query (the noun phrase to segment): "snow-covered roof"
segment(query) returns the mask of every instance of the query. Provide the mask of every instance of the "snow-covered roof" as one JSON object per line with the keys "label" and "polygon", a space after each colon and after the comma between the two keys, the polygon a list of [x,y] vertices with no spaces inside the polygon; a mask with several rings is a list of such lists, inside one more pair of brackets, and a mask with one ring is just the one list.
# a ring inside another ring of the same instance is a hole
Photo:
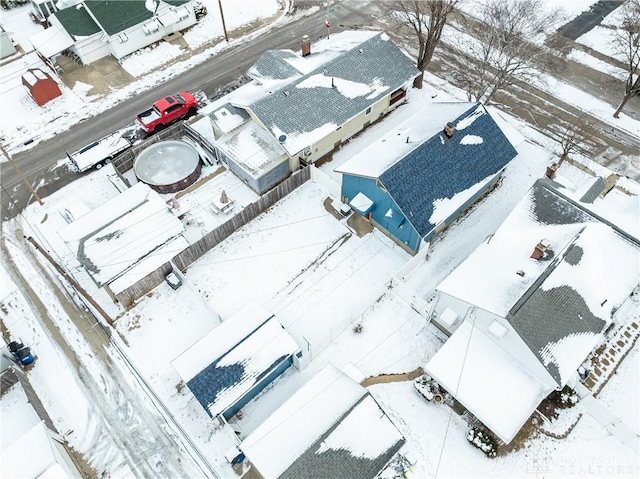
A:
{"label": "snow-covered roof", "polygon": [[[0,476],[8,478],[13,477],[18,477],[26,479],[34,479],[44,477],[54,471],[60,471],[61,467],[57,462],[50,441],[52,440],[48,435],[45,424],[41,422],[34,426],[28,431],[18,438],[8,447],[2,451],[2,459],[0,462]],[[54,477],[76,477],[63,474]]]}
{"label": "snow-covered roof", "polygon": [[298,70],[295,66],[299,57],[291,50],[269,50],[263,54],[253,66],[248,70],[247,75],[260,83],[265,85],[276,86],[280,81],[284,80],[289,81],[302,75],[302,72]]}
{"label": "snow-covered roof", "polygon": [[527,420],[541,401],[551,392],[543,383],[529,374],[510,356],[469,321],[464,321],[427,364],[425,370],[458,401],[503,441],[509,443]]}
{"label": "snow-covered roof", "polygon": [[30,85],[33,86],[40,80],[46,80],[55,81],[47,74],[38,68],[29,69],[23,73],[22,78],[25,81]]}
{"label": "snow-covered roof", "polygon": [[29,41],[40,54],[45,58],[50,58],[59,53],[73,46],[74,42],[66,32],[55,25],[53,25],[48,28],[30,37],[29,36]]}
{"label": "snow-covered roof", "polygon": [[330,470],[331,477],[374,478],[404,443],[404,438],[366,390],[347,375],[333,366],[327,365],[283,404],[242,442],[239,447],[264,478],[282,478],[325,477]]}
{"label": "snow-covered roof", "polygon": [[[223,134],[228,132],[239,126],[246,121],[249,117],[248,113],[243,109],[234,106],[229,103],[226,103],[208,113],[210,119]],[[204,112],[200,109],[200,113]],[[226,96],[224,98],[228,99]]]}
{"label": "snow-covered roof", "polygon": [[216,141],[216,147],[223,151],[228,157],[236,163],[243,166],[246,171],[255,177],[260,175],[275,161],[285,155],[285,151],[279,142],[254,122],[246,122],[234,130],[224,135]]}
{"label": "snow-covered roof", "polygon": [[164,200],[144,183],[137,184],[67,226],[61,233],[62,237],[76,253],[78,259],[88,273],[99,286],[109,283],[123,274],[147,256],[154,254],[156,250],[173,238],[181,234],[185,229],[183,225],[170,210]]}
{"label": "snow-covered roof", "polygon": [[[366,31],[347,31],[335,35],[311,45],[311,54],[307,56],[291,56],[271,57],[271,63],[277,59],[286,66],[286,81],[277,79],[277,89],[272,86],[269,94],[247,105],[268,131],[276,138],[282,138],[283,147],[292,155],[317,142],[382,98],[411,81],[418,73],[412,60],[403,54],[385,33]],[[295,71],[302,72],[304,75],[295,75]],[[270,67],[273,76],[276,69]]]}
{"label": "snow-covered roof", "polygon": [[[587,210],[583,205],[558,193],[555,182],[543,179],[537,181],[515,208],[492,237],[483,243],[438,286],[438,290],[507,319],[559,385],[563,385],[600,339],[600,334],[640,280],[640,242]],[[531,257],[534,249],[545,238],[551,246],[539,261]]]}
{"label": "snow-covered roof", "polygon": [[[612,173],[607,171],[600,171],[597,176],[591,176],[580,169],[567,164],[567,168],[560,167],[554,179],[558,191],[569,198],[580,203],[582,207],[605,219],[635,238],[640,240],[640,184],[626,177],[616,177],[614,187],[608,191],[605,180]],[[593,163],[588,163],[586,167],[591,168]]]}
{"label": "snow-covered roof", "polygon": [[[391,132],[335,170],[347,175],[377,179],[420,236],[424,237],[474,199],[478,197],[518,153],[482,104],[464,102],[460,103],[430,103]],[[442,130],[450,123],[454,128],[453,136],[447,137]]]}
{"label": "snow-covered roof", "polygon": [[114,280],[109,283],[109,288],[113,294],[117,295],[136,283],[153,271],[157,270],[159,267],[168,262],[175,256],[189,247],[189,243],[184,237],[180,235],[169,240],[158,248],[135,264],[124,273]]}
{"label": "snow-covered roof", "polygon": [[366,147],[350,159],[334,170],[344,174],[352,174],[372,178],[377,178],[391,166],[427,140],[441,131],[446,123],[455,119],[473,107],[476,103],[464,102],[430,103],[388,133]]}
{"label": "snow-covered roof", "polygon": [[286,331],[272,313],[256,303],[251,303],[226,320],[171,362],[173,367],[185,382],[194,395],[213,418],[222,414],[252,389],[262,379],[288,358],[297,352],[299,348],[296,342]]}
{"label": "snow-covered roof", "polygon": [[47,427],[38,417],[27,397],[22,386],[18,383],[5,392],[0,403],[0,415],[2,419],[2,434],[0,464],[0,477],[32,479],[50,477],[62,478],[71,477],[81,477],[76,471],[72,471],[62,459],[58,463],[58,456],[54,451],[51,437]]}

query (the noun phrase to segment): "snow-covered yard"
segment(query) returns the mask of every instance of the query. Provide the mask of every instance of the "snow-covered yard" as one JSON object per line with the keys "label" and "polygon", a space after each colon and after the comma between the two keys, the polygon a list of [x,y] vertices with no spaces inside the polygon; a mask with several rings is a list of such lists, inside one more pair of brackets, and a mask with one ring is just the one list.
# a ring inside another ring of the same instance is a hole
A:
{"label": "snow-covered yard", "polygon": [[[302,372],[292,368],[244,408],[242,416],[233,422],[244,438],[325,364],[357,369],[363,377],[408,372],[423,366],[440,349],[444,338],[412,306],[412,297],[428,299],[437,284],[494,231],[555,156],[532,143],[552,144],[526,125],[505,113],[497,113],[520,155],[509,164],[499,187],[458,221],[430,247],[427,259],[404,273],[402,289],[388,282],[412,257],[376,229],[360,238],[344,219],[337,219],[323,206],[330,193],[323,185],[310,180],[267,212],[239,230],[187,269],[183,286],[176,290],[163,283],[125,312],[79,272],[79,281],[115,318],[115,338],[187,433],[223,477],[237,477],[223,456],[236,442],[236,436],[216,426],[170,365],[177,356],[248,302],[256,301],[274,313],[312,361]],[[417,394],[410,381],[374,385],[368,388],[407,439],[407,447],[417,459],[411,477],[638,477],[638,457],[586,414],[567,438],[560,440],[539,434],[531,438],[521,450],[492,460],[466,442],[467,423],[448,407],[426,401]],[[117,477],[132,477],[129,470],[119,469],[123,459],[116,444],[105,443],[99,448],[91,398],[83,396],[73,371],[36,319],[30,302],[21,295],[3,264],[0,293],[5,326],[31,346],[39,358],[29,377],[52,417],[74,448],[87,455],[91,463]],[[24,125],[42,115],[41,139],[56,133],[49,123],[56,117],[56,129],[63,129],[131,95],[216,54],[217,46],[171,67],[169,72],[147,75],[123,89],[97,100],[69,90],[44,113],[19,101],[13,105],[3,101],[22,87],[6,81],[0,94],[2,105],[25,113],[2,119],[2,135],[12,139],[14,148],[36,131]],[[48,198],[44,208],[33,203],[21,218],[2,225],[7,237],[19,228],[34,236],[64,262],[72,266],[71,254],[57,232],[66,225],[59,213],[65,205],[84,201],[91,209],[116,196],[118,190],[107,180],[108,168],[84,176]],[[630,425],[638,426],[638,348],[637,344],[601,394],[602,401]],[[81,332],[67,317],[38,271],[46,264],[33,264],[13,242],[8,251],[40,297],[50,298],[51,314],[64,337],[78,348],[78,355],[91,366],[95,360],[82,344]],[[321,172],[338,183],[337,166],[410,116],[412,101],[341,148],[332,161],[320,167]],[[248,19],[271,17],[280,11],[278,2],[243,1],[224,10],[228,29],[243,25]],[[217,2],[209,1],[207,22],[185,34],[188,43],[200,46],[221,34]],[[140,76],[159,64],[161,56],[176,53],[159,48],[141,52],[125,62],[125,67]],[[598,116],[608,117],[613,106],[601,106],[597,99],[559,84],[554,90]],[[422,95],[429,101],[456,101],[465,96],[429,74]],[[214,193],[195,192],[180,202],[210,227],[220,221],[200,205]],[[254,199],[241,183],[226,172],[208,186],[226,189],[246,201]],[[564,5],[574,15],[593,4],[594,0],[575,0]],[[13,394],[2,398],[3,414],[18,401]],[[352,330],[355,323],[363,325],[359,333]]]}
{"label": "snow-covered yard", "polygon": [[[188,389],[180,386],[180,378],[169,363],[218,324],[218,315],[225,319],[251,300],[262,304],[275,314],[313,361],[301,372],[292,368],[243,409],[242,418],[233,420],[244,438],[310,377],[328,363],[358,370],[363,377],[411,371],[425,364],[442,345],[443,339],[411,305],[411,294],[388,287],[391,278],[411,257],[377,230],[359,238],[345,222],[332,216],[322,204],[330,195],[321,185],[311,180],[186,269],[184,286],[175,291],[163,283],[117,319],[115,326],[125,350],[148,381],[206,456],[229,478],[233,474],[222,454],[235,444],[227,429],[217,429]],[[593,463],[588,472],[605,478],[614,466],[628,476],[635,471],[636,457],[588,417],[583,418],[570,437],[561,441],[538,435],[520,451],[491,461],[466,442],[466,423],[450,409],[423,401],[410,382],[375,385],[370,389],[408,440],[408,447],[419,460],[414,467],[415,477],[458,476],[524,477],[537,472],[560,478],[582,467],[583,459]],[[500,186],[452,227],[430,248],[428,259],[404,275],[408,289],[417,297],[428,298],[437,284],[501,223],[514,205],[549,164],[553,154],[519,138],[516,129],[526,135],[529,129],[506,114],[499,114],[512,140],[518,143],[519,156],[508,166]],[[346,145],[321,171],[335,178],[334,168],[369,141],[401,122],[412,111],[411,101],[372,129]],[[46,206],[52,213],[89,187],[98,192],[107,168],[79,180],[49,198]],[[609,387],[613,396],[632,397],[637,388],[637,362],[629,361],[623,370],[628,383],[636,384],[629,390],[626,383],[614,380]],[[49,237],[53,249],[65,247],[47,228],[51,221],[42,222],[43,212],[34,204],[24,216],[30,224],[38,227],[37,237]],[[42,369],[49,353],[36,334],[24,338],[33,342],[41,358],[37,368]],[[436,92],[438,101],[451,98],[433,85],[421,93],[429,99]],[[79,423],[69,441],[79,446],[87,440]],[[42,379],[54,393],[63,385]],[[70,326],[65,332],[74,342],[79,333]],[[356,322],[362,323],[362,331],[356,334],[351,327]],[[57,420],[66,422],[65,413],[58,411]],[[94,201],[111,196],[106,193],[94,196]],[[86,277],[82,284],[92,292],[91,284]],[[108,299],[94,290],[96,298]]]}

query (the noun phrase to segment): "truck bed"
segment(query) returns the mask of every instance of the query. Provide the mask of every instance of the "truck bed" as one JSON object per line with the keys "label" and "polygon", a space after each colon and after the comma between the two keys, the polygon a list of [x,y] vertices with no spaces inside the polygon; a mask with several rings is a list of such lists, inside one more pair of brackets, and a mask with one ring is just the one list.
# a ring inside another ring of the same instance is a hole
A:
{"label": "truck bed", "polygon": [[155,121],[161,117],[160,113],[154,108],[153,108],[146,110],[138,115],[137,116],[137,117],[142,123],[146,125],[151,123]]}

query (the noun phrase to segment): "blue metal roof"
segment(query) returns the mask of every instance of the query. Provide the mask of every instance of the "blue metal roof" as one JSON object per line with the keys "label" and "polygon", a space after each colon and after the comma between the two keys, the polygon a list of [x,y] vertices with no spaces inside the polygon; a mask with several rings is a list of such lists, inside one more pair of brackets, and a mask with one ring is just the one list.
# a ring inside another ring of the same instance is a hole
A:
{"label": "blue metal roof", "polygon": [[299,349],[295,341],[271,313],[258,305],[247,306],[225,321],[202,338],[172,362],[173,367],[180,375],[196,398],[213,418],[231,409],[237,404],[255,395],[266,384],[263,380],[269,376],[273,376],[290,357]]}
{"label": "blue metal roof", "polygon": [[[379,179],[389,194],[422,237],[436,226],[430,219],[434,211],[434,201],[450,198],[497,173],[518,154],[499,127],[481,104],[474,104],[471,108],[454,120],[455,132],[451,138],[447,138],[443,132],[436,134],[381,174]],[[448,119],[442,119],[444,127]]]}

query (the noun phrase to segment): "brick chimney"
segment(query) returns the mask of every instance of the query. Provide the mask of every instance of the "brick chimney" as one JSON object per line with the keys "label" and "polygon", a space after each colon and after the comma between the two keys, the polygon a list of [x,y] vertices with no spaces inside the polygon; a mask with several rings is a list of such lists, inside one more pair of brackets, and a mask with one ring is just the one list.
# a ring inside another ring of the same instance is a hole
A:
{"label": "brick chimney", "polygon": [[550,241],[547,239],[542,239],[535,247],[530,257],[535,259],[538,260],[542,259],[550,245]]}
{"label": "brick chimney", "polygon": [[301,49],[302,57],[305,57],[311,54],[311,41],[309,36],[305,34],[302,38],[301,43]]}
{"label": "brick chimney", "polygon": [[451,138],[453,135],[455,131],[455,127],[453,123],[449,122],[445,125],[445,126],[443,130],[444,134],[448,137],[446,138]]}

